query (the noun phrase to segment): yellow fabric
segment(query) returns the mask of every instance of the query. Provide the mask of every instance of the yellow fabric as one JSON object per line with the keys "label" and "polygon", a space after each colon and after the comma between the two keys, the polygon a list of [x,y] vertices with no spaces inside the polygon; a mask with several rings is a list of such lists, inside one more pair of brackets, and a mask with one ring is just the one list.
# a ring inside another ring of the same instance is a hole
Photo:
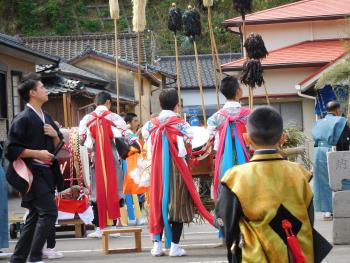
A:
{"label": "yellow fabric", "polygon": [[128,221],[127,210],[126,206],[120,208],[120,213],[121,217],[120,219],[122,226],[126,226],[128,225]]}
{"label": "yellow fabric", "polygon": [[136,219],[140,219],[142,216],[142,215],[138,199],[138,196],[135,194],[132,195],[132,196],[134,207],[135,217]]}
{"label": "yellow fabric", "polygon": [[240,219],[240,229],[244,237],[245,243],[242,249],[242,262],[257,263],[265,262],[276,263],[288,262],[288,254],[286,245],[274,230],[269,226],[269,222],[275,217],[277,210],[281,204],[291,213],[302,222],[302,226],[297,236],[301,248],[307,262],[314,262],[312,230],[307,211],[313,196],[309,183],[311,175],[302,165],[283,160],[279,154],[263,154],[254,156],[249,163],[229,169],[221,181],[234,192],[241,204],[243,212],[246,218]]}

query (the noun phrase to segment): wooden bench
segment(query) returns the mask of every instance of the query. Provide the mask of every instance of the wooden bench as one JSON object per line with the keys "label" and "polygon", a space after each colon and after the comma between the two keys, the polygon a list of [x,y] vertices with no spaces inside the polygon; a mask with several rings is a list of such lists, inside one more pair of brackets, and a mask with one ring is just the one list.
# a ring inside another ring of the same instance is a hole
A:
{"label": "wooden bench", "polygon": [[[105,255],[112,254],[121,253],[140,252],[142,251],[141,238],[141,236],[142,228],[134,227],[120,227],[122,228],[118,228],[109,230],[103,230],[102,233],[102,248],[105,254]],[[109,235],[112,234],[117,234],[117,233],[121,234],[122,233],[134,233],[135,235],[135,248],[127,248],[113,249],[109,249]]]}
{"label": "wooden bench", "polygon": [[77,238],[81,238],[83,235],[85,231],[83,231],[84,226],[84,222],[80,219],[67,219],[63,220],[58,220],[58,225],[63,226],[74,225],[75,237]]}

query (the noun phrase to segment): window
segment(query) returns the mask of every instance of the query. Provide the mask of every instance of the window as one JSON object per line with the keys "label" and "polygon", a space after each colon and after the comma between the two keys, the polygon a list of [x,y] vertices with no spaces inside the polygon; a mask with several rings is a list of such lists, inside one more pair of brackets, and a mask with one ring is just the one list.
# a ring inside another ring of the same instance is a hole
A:
{"label": "window", "polygon": [[22,74],[23,73],[19,72],[12,71],[11,74],[12,85],[13,93],[13,116],[16,116],[21,110],[21,99],[19,95],[18,90],[20,83],[20,81]]}
{"label": "window", "polygon": [[290,102],[276,103],[272,103],[271,106],[275,108],[281,115],[283,119],[285,128],[296,128],[300,130],[303,130],[303,119],[302,102],[298,101],[300,102]]}
{"label": "window", "polygon": [[6,76],[5,74],[0,72],[0,118],[2,118],[6,119],[8,114],[7,109],[7,98],[6,81]]}

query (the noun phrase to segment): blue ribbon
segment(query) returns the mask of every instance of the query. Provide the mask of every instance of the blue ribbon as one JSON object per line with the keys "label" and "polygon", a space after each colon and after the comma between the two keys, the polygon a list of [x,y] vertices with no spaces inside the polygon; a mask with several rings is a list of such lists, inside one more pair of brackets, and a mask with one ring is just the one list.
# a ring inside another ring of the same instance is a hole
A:
{"label": "blue ribbon", "polygon": [[165,235],[165,244],[166,248],[170,248],[172,237],[172,233],[168,218],[169,208],[169,201],[170,179],[170,156],[168,140],[164,131],[162,135],[162,139],[163,163],[162,171],[163,177],[163,186],[162,207],[162,213],[164,225]]}
{"label": "blue ribbon", "polygon": [[129,220],[135,220],[136,218],[135,219],[134,206],[132,196],[131,194],[127,194],[126,197],[126,203],[128,215]]}

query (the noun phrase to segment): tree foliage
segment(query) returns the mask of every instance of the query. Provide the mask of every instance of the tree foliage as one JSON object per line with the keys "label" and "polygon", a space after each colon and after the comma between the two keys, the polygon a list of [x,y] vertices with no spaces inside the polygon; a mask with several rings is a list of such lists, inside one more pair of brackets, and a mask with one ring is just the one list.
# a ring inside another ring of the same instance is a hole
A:
{"label": "tree foliage", "polygon": [[[15,0],[11,1],[5,0],[0,0],[0,32],[16,35],[34,36],[43,35],[65,35],[90,33],[113,32],[113,22],[108,19],[109,15],[108,4],[108,0]],[[155,38],[157,55],[172,55],[174,51],[173,45],[174,40],[173,35],[167,28],[168,10],[174,0],[148,0],[147,9],[147,28],[153,32],[151,37]],[[213,15],[213,29],[217,41],[219,52],[236,52],[240,50],[240,42],[239,38],[231,33],[226,31],[221,25],[224,20],[239,15],[234,9],[232,0],[214,0]],[[200,7],[197,0],[178,0],[176,5],[184,11],[189,3],[200,11],[203,32],[197,43],[200,53],[210,53],[209,35],[208,30],[207,11]],[[118,22],[121,31],[129,29],[128,17],[132,16],[132,5],[131,0],[120,0],[119,3],[121,10],[121,17]],[[261,10],[279,5],[296,1],[297,0],[253,0],[253,11]],[[180,38],[182,54],[193,54],[192,46],[183,35]],[[98,6],[105,5],[105,7],[99,8],[95,8],[96,4]]]}

